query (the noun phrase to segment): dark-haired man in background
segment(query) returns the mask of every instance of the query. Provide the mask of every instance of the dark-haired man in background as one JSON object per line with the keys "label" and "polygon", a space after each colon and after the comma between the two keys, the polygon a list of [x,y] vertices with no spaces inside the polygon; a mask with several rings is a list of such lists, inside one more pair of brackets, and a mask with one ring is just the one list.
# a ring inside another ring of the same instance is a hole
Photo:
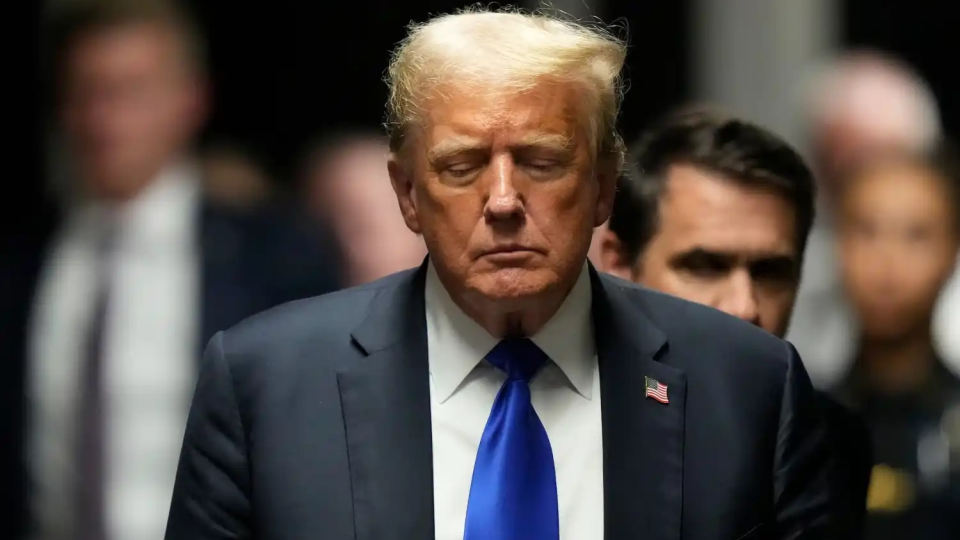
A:
{"label": "dark-haired man in background", "polygon": [[85,540],[160,538],[163,532],[190,395],[196,380],[198,351],[215,331],[230,326],[248,315],[292,299],[324,293],[337,287],[336,265],[307,231],[272,213],[239,213],[216,206],[205,193],[190,144],[205,119],[205,77],[199,37],[184,14],[163,0],[114,0],[73,3],[53,24],[52,41],[57,110],[69,161],[62,201],[44,222],[20,236],[0,257],[0,502],[0,538],[20,539],[28,515],[33,523],[31,538]]}
{"label": "dark-haired man in background", "polygon": [[[785,334],[797,292],[804,249],[814,214],[814,187],[812,175],[800,156],[777,136],[757,126],[710,111],[689,111],[671,115],[643,136],[632,152],[627,172],[621,179],[608,231],[601,240],[601,259],[605,270],[662,291],[717,308],[752,323],[780,337]],[[838,454],[837,488],[844,492],[838,514],[844,517],[844,538],[856,538],[861,529],[871,462],[868,440],[862,421],[827,397],[820,397]]]}

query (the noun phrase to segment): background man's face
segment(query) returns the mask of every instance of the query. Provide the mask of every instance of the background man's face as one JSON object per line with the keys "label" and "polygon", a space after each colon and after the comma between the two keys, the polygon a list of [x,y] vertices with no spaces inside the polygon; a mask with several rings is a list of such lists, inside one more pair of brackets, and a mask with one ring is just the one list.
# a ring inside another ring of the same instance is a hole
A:
{"label": "background man's face", "polygon": [[78,170],[78,175],[95,195],[110,198],[126,198],[135,192],[185,147],[201,122],[201,97],[200,84],[173,32],[157,25],[135,24],[93,31],[78,37],[64,59],[64,85],[61,103],[63,124]]}
{"label": "background man's face", "polygon": [[612,202],[615,174],[599,174],[592,161],[588,137],[580,127],[578,93],[568,86],[545,86],[511,97],[455,93],[429,104],[426,126],[411,142],[412,182],[406,184],[399,178],[405,174],[396,163],[390,168],[407,223],[414,232],[421,232],[441,278],[448,289],[506,305],[530,302],[547,292],[571,285],[582,268],[595,226],[607,219]]}
{"label": "background man's face", "polygon": [[797,238],[795,211],[787,199],[772,190],[747,187],[689,166],[678,165],[671,168],[659,209],[660,218],[658,231],[631,271],[633,279],[655,289],[718,309],[751,322],[778,336],[785,334],[797,292],[800,260]]}
{"label": "background man's face", "polygon": [[958,241],[954,226],[954,212],[943,182],[933,173],[915,165],[903,163],[878,166],[852,181],[841,200],[839,239],[842,279],[864,334],[873,339],[896,339],[925,330],[941,289],[953,271]]}
{"label": "background man's face", "polygon": [[351,286],[375,280],[395,272],[417,266],[422,262],[426,252],[422,239],[410,231],[403,222],[387,171],[388,147],[377,141],[356,140],[345,144],[308,172],[304,195],[312,212],[330,224],[341,245],[345,264],[344,272]]}

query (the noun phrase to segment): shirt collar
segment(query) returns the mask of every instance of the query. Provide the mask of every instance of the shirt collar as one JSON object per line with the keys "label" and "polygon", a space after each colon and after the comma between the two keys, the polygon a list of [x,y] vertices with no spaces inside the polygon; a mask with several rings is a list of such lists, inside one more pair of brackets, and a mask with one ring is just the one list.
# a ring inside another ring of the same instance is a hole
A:
{"label": "shirt collar", "polygon": [[[451,397],[486,355],[499,341],[463,312],[453,301],[439,279],[431,261],[428,265],[425,292],[430,373],[438,400],[442,403]],[[596,355],[591,316],[591,286],[588,268],[585,264],[574,286],[555,315],[531,339],[559,367],[575,390],[586,399],[591,399]]]}
{"label": "shirt collar", "polygon": [[169,246],[181,246],[184,240],[191,238],[194,224],[196,206],[200,198],[199,173],[191,163],[183,162],[171,165],[158,175],[140,195],[119,207],[111,206],[98,201],[88,200],[77,209],[77,218],[82,229],[94,236],[108,224],[119,229],[121,246],[143,249],[164,249]]}

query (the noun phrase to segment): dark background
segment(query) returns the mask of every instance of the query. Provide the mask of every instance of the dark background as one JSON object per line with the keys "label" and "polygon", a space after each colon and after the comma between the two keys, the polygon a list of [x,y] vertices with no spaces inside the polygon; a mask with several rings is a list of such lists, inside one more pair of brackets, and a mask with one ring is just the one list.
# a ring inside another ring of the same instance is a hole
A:
{"label": "dark background", "polygon": [[[281,183],[293,176],[294,164],[310,141],[341,126],[377,128],[382,120],[386,89],[382,79],[392,46],[404,35],[405,27],[411,20],[423,21],[429,14],[448,12],[465,4],[452,0],[434,0],[339,2],[276,0],[268,4],[230,0],[186,0],[206,34],[213,87],[214,111],[203,141],[236,143],[260,161]],[[944,124],[949,134],[960,130],[960,80],[956,76],[960,18],[953,3],[930,0],[844,0],[841,11],[844,42],[850,46],[870,46],[894,53],[916,67],[929,81],[941,103]],[[628,141],[654,116],[684,101],[690,95],[688,14],[693,0],[650,1],[610,0],[598,16],[608,22],[627,22],[631,45],[626,76],[634,81],[625,102],[621,127]],[[18,87],[14,103],[29,103],[24,122],[18,121],[11,153],[17,178],[33,180],[7,184],[25,187],[25,193],[4,199],[3,215],[8,217],[33,208],[29,201],[39,200],[46,172],[43,162],[43,130],[47,120],[39,98],[41,89],[30,83],[39,80],[38,55],[26,55],[20,47],[6,52],[20,61],[27,84]],[[26,3],[25,17],[41,22],[41,2]],[[34,45],[40,41],[36,32],[24,38]]]}
{"label": "dark background", "polygon": [[955,2],[939,2],[935,0],[847,0],[843,4],[843,25],[846,45],[851,46],[867,46],[880,49],[896,55],[910,64],[928,81],[940,103],[943,123],[947,133],[955,138],[960,126],[960,61],[957,54],[960,49],[960,8]]}
{"label": "dark background", "polygon": [[[387,91],[382,79],[392,46],[403,37],[406,25],[412,20],[422,21],[431,13],[444,13],[463,6],[463,2],[441,0],[401,2],[381,0],[340,4],[334,17],[323,2],[296,0],[275,0],[268,9],[251,5],[242,7],[228,0],[193,0],[193,9],[208,34],[215,90],[216,111],[209,126],[207,140],[229,139],[255,153],[282,178],[287,178],[304,144],[325,130],[354,125],[376,128],[382,120]],[[608,22],[620,18],[628,21],[631,49],[628,74],[653,83],[632,87],[624,110],[623,127],[629,136],[654,114],[685,99],[687,83],[685,18],[687,1],[649,2],[617,1],[598,16]]]}

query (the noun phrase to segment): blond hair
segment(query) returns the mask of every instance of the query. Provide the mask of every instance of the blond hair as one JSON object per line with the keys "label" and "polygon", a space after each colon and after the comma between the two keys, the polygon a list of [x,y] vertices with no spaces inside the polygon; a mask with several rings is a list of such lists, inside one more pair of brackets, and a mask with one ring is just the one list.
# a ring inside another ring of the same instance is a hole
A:
{"label": "blond hair", "polygon": [[386,125],[390,138],[390,147],[393,152],[400,152],[411,129],[419,126],[426,100],[452,87],[459,90],[522,93],[549,82],[579,85],[585,101],[586,129],[591,140],[594,157],[614,157],[618,167],[622,164],[624,146],[616,126],[624,89],[621,73],[626,55],[626,42],[599,24],[568,20],[547,11],[527,13],[511,8],[496,10],[475,6],[450,15],[439,16],[425,23],[411,25],[407,36],[394,51],[387,75],[389,94]]}

